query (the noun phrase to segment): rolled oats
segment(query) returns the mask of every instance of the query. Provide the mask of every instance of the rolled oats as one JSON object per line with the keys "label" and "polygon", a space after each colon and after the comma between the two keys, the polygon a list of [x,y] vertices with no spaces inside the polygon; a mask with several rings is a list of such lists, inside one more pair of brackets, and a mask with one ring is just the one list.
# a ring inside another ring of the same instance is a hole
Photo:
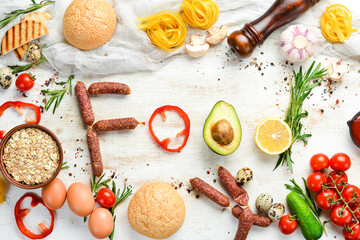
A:
{"label": "rolled oats", "polygon": [[38,128],[25,128],[27,129],[22,129],[14,133],[5,144],[3,159],[6,169],[11,176],[18,182],[23,182],[26,184],[38,184],[48,180],[54,175],[59,165],[60,157],[59,149],[56,142],[54,140],[50,135]]}

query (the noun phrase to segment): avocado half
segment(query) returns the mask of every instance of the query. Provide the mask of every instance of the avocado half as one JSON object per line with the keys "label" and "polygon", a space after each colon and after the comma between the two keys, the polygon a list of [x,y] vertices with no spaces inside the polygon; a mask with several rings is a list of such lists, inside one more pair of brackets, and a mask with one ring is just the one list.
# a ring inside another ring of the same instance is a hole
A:
{"label": "avocado half", "polygon": [[220,101],[215,104],[205,122],[203,130],[203,137],[208,146],[216,153],[222,155],[228,155],[232,153],[239,147],[241,140],[242,133],[241,128],[240,122],[238,118],[237,114],[233,106],[223,101]]}

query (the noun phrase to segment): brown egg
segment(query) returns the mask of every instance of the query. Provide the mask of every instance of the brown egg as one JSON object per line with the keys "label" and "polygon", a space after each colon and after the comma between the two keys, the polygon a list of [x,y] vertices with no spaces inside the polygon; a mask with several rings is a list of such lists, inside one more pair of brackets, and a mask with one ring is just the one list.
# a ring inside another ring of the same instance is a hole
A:
{"label": "brown egg", "polygon": [[95,238],[102,239],[108,237],[111,233],[113,229],[113,219],[111,214],[109,210],[101,207],[99,207],[94,210],[91,214],[88,222],[88,226],[91,233]]}
{"label": "brown egg", "polygon": [[67,196],[67,200],[69,207],[73,213],[74,213],[79,216],[84,217],[89,215],[93,210],[95,205],[95,201],[92,193],[88,187],[81,183],[78,182],[71,184],[69,188],[68,189]]}
{"label": "brown egg", "polygon": [[66,189],[65,185],[60,179],[56,178],[54,180],[42,188],[41,195],[42,193],[42,198],[44,202],[47,207],[53,210],[56,210],[62,207],[65,201],[66,197]]}

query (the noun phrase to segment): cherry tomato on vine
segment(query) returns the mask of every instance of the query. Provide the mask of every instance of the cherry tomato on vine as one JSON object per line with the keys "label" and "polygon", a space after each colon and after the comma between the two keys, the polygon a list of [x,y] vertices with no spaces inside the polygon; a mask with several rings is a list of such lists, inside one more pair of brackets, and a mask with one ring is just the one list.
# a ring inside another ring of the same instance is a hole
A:
{"label": "cherry tomato on vine", "polygon": [[115,195],[110,189],[106,188],[101,188],[98,193],[96,197],[96,201],[100,204],[99,205],[105,208],[110,208],[114,206],[116,202],[116,197]]}
{"label": "cherry tomato on vine", "polygon": [[329,210],[336,205],[336,203],[330,204],[333,202],[336,202],[339,198],[338,194],[333,190],[329,189],[325,189],[324,191],[318,193],[318,194],[316,197],[316,202],[320,209],[321,208],[323,210]]}
{"label": "cherry tomato on vine", "polygon": [[349,209],[348,209],[343,205],[339,205],[335,207],[334,207],[332,211],[330,212],[330,216],[331,220],[335,225],[342,226],[349,225],[352,220],[352,215]]}
{"label": "cherry tomato on vine", "polygon": [[35,79],[35,75],[34,77],[31,73],[21,73],[17,78],[15,84],[18,90],[24,92],[28,91],[33,88]]}
{"label": "cherry tomato on vine", "polygon": [[310,160],[310,167],[311,167],[313,171],[319,171],[323,169],[328,169],[330,163],[329,159],[326,155],[322,153],[318,153],[318,154],[313,155]]}
{"label": "cherry tomato on vine", "polygon": [[295,231],[297,227],[297,221],[288,215],[286,215],[282,217],[279,222],[279,228],[282,233],[286,235],[292,234]]}
{"label": "cherry tomato on vine", "polygon": [[306,182],[308,187],[310,191],[316,192],[320,192],[322,189],[322,185],[326,184],[327,179],[325,174],[324,174],[320,172],[312,172],[308,177]]}
{"label": "cherry tomato on vine", "polygon": [[349,156],[344,153],[337,153],[331,157],[330,162],[330,167],[334,170],[347,171],[351,166],[351,161]]}
{"label": "cherry tomato on vine", "polygon": [[332,180],[332,178],[335,182],[338,190],[342,190],[344,186],[342,185],[344,185],[348,182],[348,178],[346,173],[341,171],[332,171],[329,175],[327,179],[327,186],[330,187],[334,187],[334,184]]}
{"label": "cherry tomato on vine", "polygon": [[[358,223],[357,225],[355,221],[352,221],[346,229],[345,227],[343,231],[343,235],[345,239],[346,240],[359,240],[360,238],[360,226]],[[347,229],[351,229],[352,231],[352,232],[347,230]]]}
{"label": "cherry tomato on vine", "polygon": [[343,190],[341,194],[344,199],[345,202],[352,206],[356,204],[356,199],[353,199],[353,197],[357,197],[357,198],[360,202],[360,190],[357,186],[353,185],[347,185]]}
{"label": "cherry tomato on vine", "polygon": [[359,221],[360,219],[360,205],[358,202],[355,206],[354,204],[351,208],[353,212],[354,211],[355,216]]}

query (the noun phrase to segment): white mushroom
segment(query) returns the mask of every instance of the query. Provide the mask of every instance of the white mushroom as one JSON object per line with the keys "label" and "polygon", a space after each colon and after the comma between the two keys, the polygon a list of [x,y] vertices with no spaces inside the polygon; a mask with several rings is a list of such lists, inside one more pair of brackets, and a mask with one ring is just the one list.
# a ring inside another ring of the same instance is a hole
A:
{"label": "white mushroom", "polygon": [[343,63],[342,59],[335,59],[329,64],[328,69],[328,74],[331,80],[336,81],[338,81],[342,80],[342,77],[344,74],[349,72],[349,68]]}
{"label": "white mushroom", "polygon": [[228,32],[228,29],[226,25],[221,25],[220,28],[215,26],[215,27],[210,28],[207,32],[208,34],[205,39],[209,44],[213,44],[213,45],[221,43],[227,36]]}
{"label": "white mushroom", "polygon": [[186,44],[185,47],[185,51],[189,56],[194,57],[199,57],[203,56],[208,52],[209,48],[209,44],[201,40],[200,35],[191,35],[190,38],[190,43]]}

